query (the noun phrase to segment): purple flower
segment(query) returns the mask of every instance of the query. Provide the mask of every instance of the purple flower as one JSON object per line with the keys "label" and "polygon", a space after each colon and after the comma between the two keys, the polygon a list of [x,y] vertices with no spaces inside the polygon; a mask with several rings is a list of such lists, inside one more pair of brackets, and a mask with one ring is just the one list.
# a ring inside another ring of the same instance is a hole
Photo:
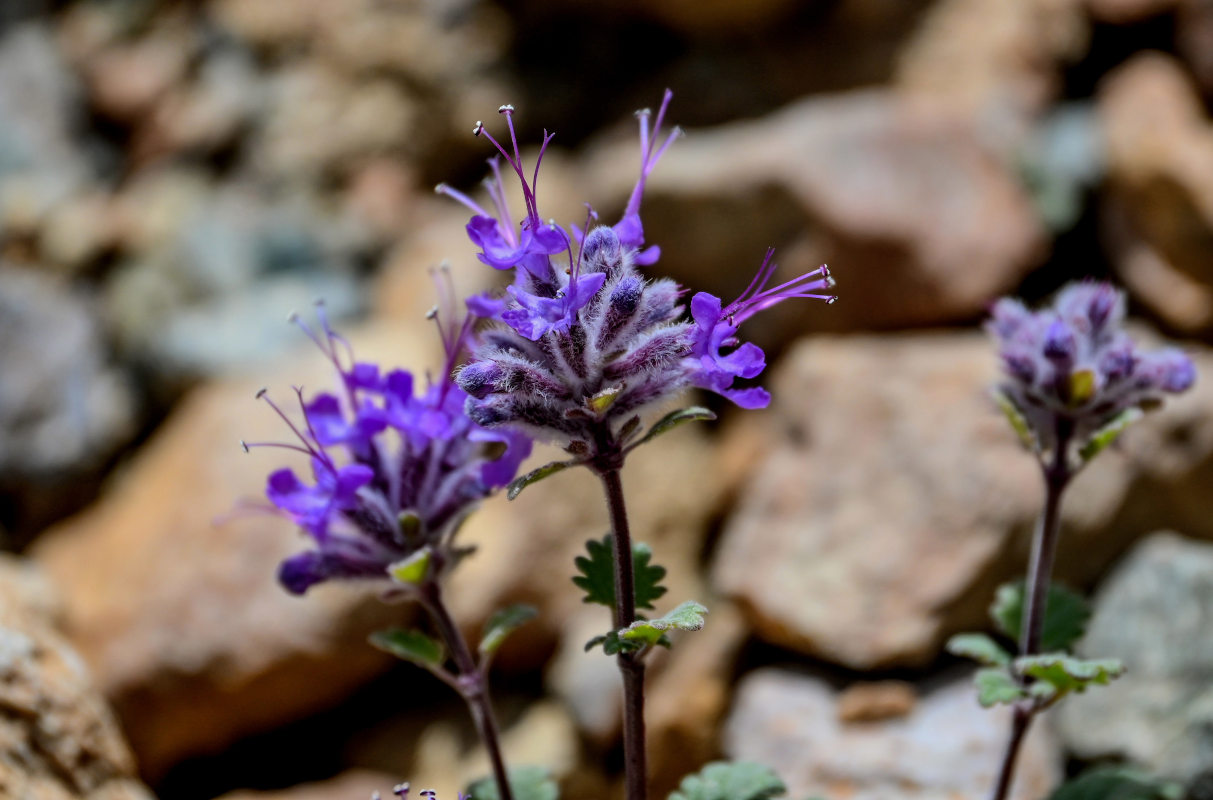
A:
{"label": "purple flower", "polygon": [[1126,310],[1123,294],[1107,283],[1084,282],[1067,285],[1058,295],[1052,307],[1032,312],[1016,299],[1004,298],[995,303],[986,327],[997,343],[1006,379],[998,388],[1002,396],[1022,418],[1039,449],[1051,450],[1057,446],[1059,428],[1079,444],[1087,442],[1094,433],[1131,410],[1157,405],[1163,394],[1184,392],[1196,380],[1192,360],[1174,348],[1143,354],[1121,328]]}
{"label": "purple flower", "polygon": [[[474,131],[487,137],[520,179],[528,212],[516,231],[511,224],[496,159],[487,186],[498,213],[494,218],[467,196],[441,185],[438,189],[468,206],[475,214],[468,228],[470,238],[481,250],[481,260],[497,268],[514,267],[514,280],[502,297],[478,296],[467,301],[472,314],[495,321],[477,335],[469,362],[458,369],[455,380],[466,393],[468,414],[480,425],[505,430],[515,427],[583,453],[604,447],[603,430],[610,440],[636,413],[693,385],[713,391],[748,409],[766,406],[770,396],[759,387],[734,387],[734,381],[753,379],[765,368],[765,357],[759,348],[736,338],[738,327],[753,314],[791,297],[834,298],[820,292],[833,284],[824,267],[774,288],[766,288],[775,270],[770,251],[747,291],[727,308],[714,296],[700,292],[691,301],[691,321],[686,321],[681,288],[671,280],[645,277],[638,268],[656,263],[661,250],[646,246],[640,209],[645,186],[659,160],[681,132],[676,128],[663,136],[662,127],[672,94],[667,91],[651,127],[649,111],[639,112],[641,172],[620,219],[615,225],[593,225],[598,216],[591,209],[584,230],[571,226],[571,236],[554,223],[541,223],[535,190],[538,162],[528,183],[517,145],[510,106],[503,106],[513,151],[508,151],[479,124]],[[552,137],[545,132],[540,157]],[[550,240],[539,244],[541,229]]]}
{"label": "purple flower", "polygon": [[[251,444],[244,447],[275,446],[307,454],[312,467],[312,482],[302,479],[290,469],[279,469],[269,476],[265,494],[276,511],[295,522],[312,540],[312,548],[282,562],[278,578],[291,593],[302,593],[316,583],[335,578],[388,578],[388,568],[424,548],[431,549],[440,568],[457,560],[452,540],[461,522],[483,498],[510,481],[532,448],[529,438],[513,430],[483,430],[465,414],[467,396],[449,377],[471,331],[471,321],[445,323],[451,317],[436,313],[447,359],[441,377],[418,392],[412,373],[396,369],[381,377],[378,366],[353,362],[348,344],[331,330],[321,308],[319,333],[299,323],[336,367],[343,390],[340,394],[320,393],[307,402],[297,389],[304,424],[297,425],[263,391],[261,395],[294,432],[298,444]],[[453,298],[447,296],[447,312],[453,308]]]}

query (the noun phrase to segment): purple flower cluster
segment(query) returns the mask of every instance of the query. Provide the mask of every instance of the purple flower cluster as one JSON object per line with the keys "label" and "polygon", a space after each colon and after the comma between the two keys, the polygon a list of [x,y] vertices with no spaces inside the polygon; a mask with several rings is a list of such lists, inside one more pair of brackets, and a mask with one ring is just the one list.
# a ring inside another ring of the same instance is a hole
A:
{"label": "purple flower cluster", "polygon": [[1033,312],[1015,299],[1003,298],[994,305],[987,329],[998,343],[1006,380],[999,389],[1023,417],[1041,449],[1050,450],[1056,445],[1059,422],[1069,427],[1075,440],[1081,443],[1128,409],[1148,407],[1160,401],[1162,394],[1186,391],[1196,379],[1192,360],[1174,347],[1143,354],[1122,328],[1126,305],[1122,294],[1107,283],[1086,282],[1069,285],[1060,292],[1051,308]]}
{"label": "purple flower cluster", "polygon": [[595,446],[605,429],[613,433],[640,409],[692,385],[713,391],[748,409],[767,406],[770,394],[758,387],[734,388],[734,380],[756,378],[766,366],[762,349],[735,336],[742,322],[763,309],[794,296],[834,301],[825,291],[834,284],[825,266],[786,283],[768,289],[775,270],[770,251],[748,290],[726,307],[718,297],[700,292],[691,299],[691,321],[685,321],[681,287],[669,279],[648,279],[637,269],[657,262],[660,248],[646,247],[639,210],[645,185],[657,162],[681,132],[676,128],[662,139],[661,128],[672,94],[667,91],[650,130],[650,111],[640,111],[641,173],[618,224],[593,226],[597,215],[591,210],[584,230],[572,225],[568,231],[539,215],[535,191],[540,161],[552,136],[547,132],[529,182],[518,149],[510,106],[503,106],[512,146],[508,151],[477,122],[474,132],[489,139],[520,180],[526,209],[518,227],[514,227],[497,158],[491,160],[492,176],[485,182],[496,212],[491,214],[471,198],[442,184],[437,188],[475,212],[466,229],[483,263],[500,270],[513,269],[513,281],[502,296],[482,295],[467,301],[473,314],[496,321],[478,336],[469,362],[456,373],[456,382],[469,396],[468,413],[479,425],[512,426],[574,448]]}
{"label": "purple flower cluster", "polygon": [[268,402],[294,432],[299,444],[254,443],[244,447],[273,446],[299,451],[310,457],[311,480],[286,467],[269,475],[265,494],[278,512],[294,521],[313,541],[314,548],[288,558],[280,567],[279,578],[287,590],[298,594],[329,578],[387,578],[389,567],[429,547],[439,556],[438,564],[453,562],[453,536],[466,515],[486,496],[509,482],[532,447],[529,439],[514,430],[489,431],[473,423],[465,413],[466,394],[449,379],[470,332],[470,322],[445,324],[438,316],[447,360],[441,377],[421,389],[410,372],[397,369],[384,374],[376,364],[355,361],[347,342],[331,330],[321,307],[319,333],[299,323],[336,368],[341,382],[338,393],[320,393],[305,401],[302,390],[296,389],[304,418],[300,427],[262,391],[259,396]]}

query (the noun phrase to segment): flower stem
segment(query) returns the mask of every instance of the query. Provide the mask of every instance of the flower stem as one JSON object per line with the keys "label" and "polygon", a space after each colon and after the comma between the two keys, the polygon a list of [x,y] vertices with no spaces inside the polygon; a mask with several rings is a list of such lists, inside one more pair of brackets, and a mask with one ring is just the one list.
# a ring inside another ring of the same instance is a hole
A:
{"label": "flower stem", "polygon": [[[647,777],[645,748],[644,695],[645,665],[636,652],[623,652],[616,657],[622,678],[624,693],[624,751],[626,794],[627,800],[647,800]],[[636,618],[632,549],[619,465],[603,470],[596,470],[603,484],[612,525],[615,568],[615,594],[614,625],[616,630],[629,626]]]}
{"label": "flower stem", "polygon": [[[1025,592],[1025,604],[1018,652],[1022,656],[1036,655],[1039,651],[1046,610],[1048,592],[1060,530],[1060,512],[1062,497],[1073,474],[1069,461],[1069,446],[1073,433],[1072,420],[1059,417],[1056,422],[1056,444],[1050,463],[1041,465],[1045,487],[1045,501],[1033,538]],[[1011,786],[1017,756],[1024,737],[1038,709],[1033,702],[1026,701],[1015,706],[1011,732],[992,800],[1005,800]]]}
{"label": "flower stem", "polygon": [[500,735],[490,699],[486,672],[476,662],[465,639],[450,614],[443,600],[440,586],[436,580],[428,580],[421,587],[421,601],[433,620],[438,632],[451,654],[458,672],[457,684],[461,695],[467,704],[480,738],[488,754],[495,782],[497,786],[499,800],[513,800],[512,793],[500,745]]}

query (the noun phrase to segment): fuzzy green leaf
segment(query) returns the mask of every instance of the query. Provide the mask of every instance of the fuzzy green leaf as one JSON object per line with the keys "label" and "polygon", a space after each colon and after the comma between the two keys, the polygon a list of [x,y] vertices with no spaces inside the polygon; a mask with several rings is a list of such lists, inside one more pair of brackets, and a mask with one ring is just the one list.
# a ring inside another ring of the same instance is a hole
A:
{"label": "fuzzy green leaf", "polygon": [[1075,779],[1064,784],[1051,795],[1049,800],[1180,800],[1184,793],[1180,785],[1158,779],[1138,769],[1124,766],[1103,766],[1088,770]]}
{"label": "fuzzy green leaf", "polygon": [[1143,416],[1142,409],[1135,407],[1124,410],[1110,421],[1096,431],[1092,435],[1080,448],[1079,455],[1084,463],[1089,461],[1100,452],[1111,444],[1132,424]]}
{"label": "fuzzy green leaf", "polygon": [[[601,604],[613,609],[615,604],[613,536],[609,533],[601,540],[591,540],[587,542],[588,557],[580,556],[575,559],[575,566],[582,574],[572,578],[573,582],[586,593],[583,602]],[[666,573],[665,567],[650,564],[652,552],[648,545],[637,542],[632,545],[634,597],[636,608],[653,609],[653,601],[664,595],[667,589],[659,583]]]}
{"label": "fuzzy green leaf", "polygon": [[1000,389],[996,388],[991,390],[991,395],[998,407],[1003,413],[1025,447],[1034,452],[1038,450],[1039,446],[1036,438],[1024,415],[1012,398]]}
{"label": "fuzzy green leaf", "polygon": [[[1080,595],[1059,584],[1050,584],[1048,591],[1040,647],[1045,652],[1070,651],[1075,643],[1082,637],[1091,614],[1089,605]],[[1023,581],[1000,586],[990,610],[991,616],[999,629],[1006,635],[1016,641],[1020,640],[1025,604],[1025,585]]]}
{"label": "fuzzy green leaf", "polygon": [[594,637],[587,642],[584,649],[588,652],[598,646],[602,646],[605,655],[615,655],[622,652],[633,652],[643,648],[643,643],[621,639],[618,631],[610,631],[606,634]]}
{"label": "fuzzy green leaf", "polygon": [[528,486],[581,462],[574,460],[569,461],[554,461],[533,470],[513,480],[507,487],[507,499],[513,500]]}
{"label": "fuzzy green leaf", "polygon": [[767,766],[750,762],[727,762],[719,761],[707,764],[699,772],[686,776],[675,791],[669,796],[668,800],[765,800],[785,794],[786,788],[779,776]]}
{"label": "fuzzy green leaf", "polygon": [[986,668],[978,671],[975,675],[974,681],[978,692],[978,701],[982,706],[987,708],[1000,703],[1008,704],[1016,702],[1026,696],[1025,690],[1006,668]]}
{"label": "fuzzy green leaf", "polygon": [[695,631],[701,630],[705,624],[704,616],[709,609],[696,601],[686,601],[664,616],[653,620],[638,620],[619,632],[620,637],[627,640],[638,641],[648,645],[657,645],[666,631],[672,630]]}
{"label": "fuzzy green leaf", "polygon": [[701,407],[689,407],[671,412],[663,417],[648,430],[643,437],[628,448],[630,450],[644,444],[684,423],[692,421],[710,421],[716,419],[716,415],[709,410]]}
{"label": "fuzzy green leaf", "polygon": [[478,649],[482,655],[492,655],[512,632],[537,616],[538,612],[534,607],[522,604],[515,604],[499,610],[492,615],[486,623]]}
{"label": "fuzzy green leaf", "polygon": [[[508,774],[510,786],[514,800],[558,800],[559,794],[558,786],[551,778],[547,769],[536,766],[522,766],[509,769]],[[490,777],[478,780],[467,788],[471,800],[499,800],[499,792],[495,781]]]}
{"label": "fuzzy green leaf", "polygon": [[418,630],[390,629],[370,634],[369,640],[372,645],[397,657],[411,662],[428,669],[440,669],[445,659],[445,652],[441,643]]}
{"label": "fuzzy green leaf", "polygon": [[969,633],[955,635],[947,642],[946,647],[948,652],[958,656],[974,660],[985,666],[1007,666],[1011,661],[1011,656],[991,638],[984,634]]}
{"label": "fuzzy green leaf", "polygon": [[1124,665],[1116,659],[1084,660],[1057,653],[1020,657],[1014,661],[1014,667],[1018,673],[1033,678],[1051,688],[1051,691],[1045,688],[1037,690],[1035,683],[1033,694],[1049,698],[1071,692],[1082,692],[1090,685],[1105,685],[1124,673]]}

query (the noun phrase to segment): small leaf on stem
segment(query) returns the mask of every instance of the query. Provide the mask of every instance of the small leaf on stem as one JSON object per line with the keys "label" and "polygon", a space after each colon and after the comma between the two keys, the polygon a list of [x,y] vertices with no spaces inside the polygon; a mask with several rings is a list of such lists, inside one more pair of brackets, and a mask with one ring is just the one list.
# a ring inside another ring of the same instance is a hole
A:
{"label": "small leaf on stem", "polygon": [[767,766],[751,762],[720,762],[707,763],[699,772],[684,777],[675,791],[669,795],[668,800],[765,800],[785,794],[786,788],[779,776]]}
{"label": "small leaf on stem", "polygon": [[[1083,660],[1060,653],[1051,653],[1018,658],[1013,662],[1014,669],[1020,674],[1034,679],[1038,682],[1033,685],[1033,694],[1050,700],[1071,692],[1083,692],[1090,685],[1106,685],[1124,673],[1124,665],[1116,659]],[[1035,688],[1040,684],[1046,685],[1040,689]]]}
{"label": "small leaf on stem", "polygon": [[418,630],[391,629],[372,633],[369,640],[372,645],[397,657],[419,665],[428,669],[440,669],[445,659],[445,652],[441,643]]}
{"label": "small leaf on stem", "polygon": [[557,473],[581,463],[580,461],[550,461],[541,467],[537,467],[526,474],[519,476],[510,482],[509,486],[505,487],[505,498],[512,500],[520,494],[527,487]]}
{"label": "small leaf on stem", "polygon": [[406,558],[394,563],[389,566],[388,571],[391,577],[399,583],[410,586],[416,586],[424,580],[428,572],[431,559],[431,550],[427,548],[422,548]]}
{"label": "small leaf on stem", "polygon": [[1123,766],[1101,766],[1086,771],[1076,778],[1062,785],[1050,796],[1048,800],[1180,800],[1184,794],[1183,788],[1178,784],[1161,780],[1133,767]]}
{"label": "small leaf on stem", "polygon": [[660,419],[647,431],[643,437],[627,448],[629,451],[644,444],[684,423],[692,421],[708,421],[716,419],[716,415],[709,410],[701,407],[689,407],[671,412]]}
{"label": "small leaf on stem", "polygon": [[1013,675],[1005,668],[986,668],[978,671],[975,675],[974,680],[977,689],[979,704],[987,708],[1000,703],[1007,704],[1015,703],[1026,696],[1025,690]]}
{"label": "small leaf on stem", "polygon": [[[589,540],[586,545],[589,556],[578,556],[574,563],[581,575],[572,577],[573,583],[586,592],[582,602],[597,603],[613,609],[615,602],[613,536],[608,534],[601,540]],[[653,601],[664,595],[667,589],[659,583],[666,573],[665,567],[650,564],[652,552],[648,545],[635,541],[632,545],[633,561],[634,601],[637,608],[654,609]]]}
{"label": "small leaf on stem", "polygon": [[947,651],[954,655],[974,660],[985,666],[1007,666],[1011,661],[1011,656],[991,638],[985,634],[969,633],[955,635],[946,644]]}
{"label": "small leaf on stem", "polygon": [[1040,446],[1034,433],[1025,416],[1011,397],[1000,389],[994,387],[991,391],[991,395],[998,407],[1003,413],[1025,447],[1034,452],[1039,452]]}
{"label": "small leaf on stem", "polygon": [[[556,800],[559,796],[559,789],[546,769],[538,766],[522,766],[509,769],[509,782],[514,800]],[[498,788],[493,778],[485,778],[472,783],[468,788],[468,794],[471,800],[499,800]]]}
{"label": "small leaf on stem", "polygon": [[[1089,605],[1082,596],[1059,584],[1050,584],[1048,591],[1040,644],[1041,649],[1048,652],[1061,651],[1070,651],[1075,643],[1083,636],[1091,613]],[[1025,607],[1025,584],[1021,581],[1000,586],[990,609],[990,614],[996,625],[1004,634],[1016,641],[1020,641]]]}
{"label": "small leaf on stem", "polygon": [[650,646],[658,644],[667,630],[699,631],[705,626],[704,616],[709,609],[696,601],[688,601],[681,604],[664,616],[653,620],[639,620],[618,632],[620,637],[627,640],[638,641]]}
{"label": "small leaf on stem", "polygon": [[1126,409],[1093,433],[1089,439],[1079,448],[1079,454],[1084,464],[1088,462],[1116,440],[1129,426],[1144,415],[1141,409],[1137,407],[1131,407]]}
{"label": "small leaf on stem", "polygon": [[492,615],[486,623],[478,651],[483,655],[493,655],[501,645],[512,632],[537,616],[538,612],[534,607],[522,604],[515,604],[499,610]]}

